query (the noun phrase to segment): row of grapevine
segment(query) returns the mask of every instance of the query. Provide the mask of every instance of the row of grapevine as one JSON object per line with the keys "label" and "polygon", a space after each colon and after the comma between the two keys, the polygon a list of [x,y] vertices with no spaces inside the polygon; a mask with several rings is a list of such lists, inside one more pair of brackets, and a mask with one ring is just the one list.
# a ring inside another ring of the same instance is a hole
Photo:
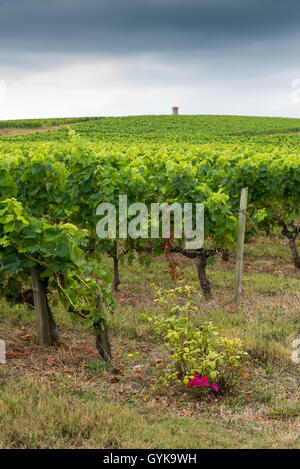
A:
{"label": "row of grapevine", "polygon": [[[183,147],[175,152],[174,148],[143,145],[132,146],[104,144],[92,144],[73,135],[62,145],[38,145],[15,149],[8,145],[0,159],[0,220],[1,296],[15,302],[25,300],[35,304],[40,325],[40,339],[42,343],[54,342],[57,333],[47,295],[54,292],[69,312],[83,316],[88,324],[98,329],[98,346],[105,358],[110,355],[109,346],[103,347],[107,340],[105,311],[111,302],[109,290],[110,275],[101,268],[101,255],[108,254],[114,258],[116,275],[119,253],[130,254],[134,250],[143,254],[150,247],[156,252],[177,252],[195,259],[199,278],[205,296],[211,296],[211,289],[206,273],[207,259],[220,250],[224,251],[234,244],[236,237],[239,193],[242,187],[249,186],[249,214],[256,223],[269,230],[275,222],[280,223],[289,238],[296,267],[299,259],[295,240],[298,233],[293,222],[299,212],[300,188],[300,168],[298,156],[292,153],[277,154],[270,151],[259,155],[251,146],[242,155],[238,147],[222,151],[210,145]],[[100,202],[109,202],[117,207],[120,194],[127,194],[128,204],[143,202],[149,209],[152,203],[205,203],[205,237],[207,241],[201,250],[185,251],[183,240],[145,239],[98,239],[96,235],[96,208]]]}

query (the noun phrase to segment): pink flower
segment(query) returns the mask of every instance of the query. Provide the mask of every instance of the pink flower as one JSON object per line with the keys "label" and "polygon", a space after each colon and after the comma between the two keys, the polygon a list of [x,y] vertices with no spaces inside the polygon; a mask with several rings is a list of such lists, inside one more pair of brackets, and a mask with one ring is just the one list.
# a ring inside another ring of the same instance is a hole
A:
{"label": "pink flower", "polygon": [[201,383],[203,383],[204,387],[209,387],[209,383],[207,377],[208,376],[202,376],[201,379]]}
{"label": "pink flower", "polygon": [[189,387],[200,387],[204,386],[205,387],[209,387],[209,384],[207,376],[203,376],[200,378],[199,379],[200,374],[194,374],[194,378],[192,378],[189,382]]}
{"label": "pink flower", "polygon": [[208,379],[206,375],[201,376],[200,374],[194,374],[194,377],[188,382],[189,387],[196,387],[198,388],[203,386],[203,387],[207,388],[211,387],[211,388],[214,392],[218,392],[220,390],[219,389],[216,383],[212,383],[210,386]]}
{"label": "pink flower", "polygon": [[202,382],[201,381],[198,377],[195,377],[189,381],[189,387],[200,387],[202,386]]}

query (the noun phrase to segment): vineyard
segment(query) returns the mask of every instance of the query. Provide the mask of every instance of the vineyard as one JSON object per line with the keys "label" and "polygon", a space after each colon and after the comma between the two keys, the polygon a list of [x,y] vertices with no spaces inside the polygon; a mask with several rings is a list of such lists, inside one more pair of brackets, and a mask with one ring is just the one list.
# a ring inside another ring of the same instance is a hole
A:
{"label": "vineyard", "polygon": [[[6,340],[7,362],[0,366],[0,447],[37,448],[50,447],[91,448],[193,448],[270,447],[295,448],[300,445],[299,414],[299,364],[292,360],[293,342],[299,336],[300,290],[300,119],[226,116],[141,116],[112,118],[48,119],[0,122],[0,338]],[[142,202],[150,212],[152,204],[204,203],[204,244],[200,249],[186,250],[184,239],[164,238],[161,228],[159,238],[152,239],[150,229],[143,237],[123,238],[117,228],[114,238],[100,239],[97,235],[97,205],[105,203],[118,207],[120,195],[126,195],[128,206]],[[241,190],[248,187],[242,294],[238,303],[233,301],[233,295]],[[31,129],[29,133],[1,136],[1,129]]]}

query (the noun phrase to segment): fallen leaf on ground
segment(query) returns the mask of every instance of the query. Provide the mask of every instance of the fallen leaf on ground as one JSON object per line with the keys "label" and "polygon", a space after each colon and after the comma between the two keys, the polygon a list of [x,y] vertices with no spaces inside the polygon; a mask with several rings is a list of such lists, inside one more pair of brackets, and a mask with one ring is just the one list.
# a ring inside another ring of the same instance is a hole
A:
{"label": "fallen leaf on ground", "polygon": [[117,376],[113,376],[109,378],[108,381],[108,382],[112,383],[116,383],[120,381],[120,378]]}
{"label": "fallen leaf on ground", "polygon": [[20,336],[20,339],[25,340],[31,340],[32,336],[29,334],[25,334],[27,335]]}

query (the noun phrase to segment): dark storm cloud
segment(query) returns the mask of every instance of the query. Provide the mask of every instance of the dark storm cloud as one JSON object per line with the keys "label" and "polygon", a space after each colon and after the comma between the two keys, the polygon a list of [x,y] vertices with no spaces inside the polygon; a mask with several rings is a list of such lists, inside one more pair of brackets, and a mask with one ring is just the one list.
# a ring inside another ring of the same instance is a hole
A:
{"label": "dark storm cloud", "polygon": [[3,0],[0,3],[0,49],[7,51],[21,52],[29,48],[30,52],[41,50],[60,53],[123,54],[145,52],[162,53],[171,51],[182,52],[189,50],[205,50],[240,47],[255,42],[296,36],[299,30],[300,16],[300,2],[295,0],[120,0]]}

